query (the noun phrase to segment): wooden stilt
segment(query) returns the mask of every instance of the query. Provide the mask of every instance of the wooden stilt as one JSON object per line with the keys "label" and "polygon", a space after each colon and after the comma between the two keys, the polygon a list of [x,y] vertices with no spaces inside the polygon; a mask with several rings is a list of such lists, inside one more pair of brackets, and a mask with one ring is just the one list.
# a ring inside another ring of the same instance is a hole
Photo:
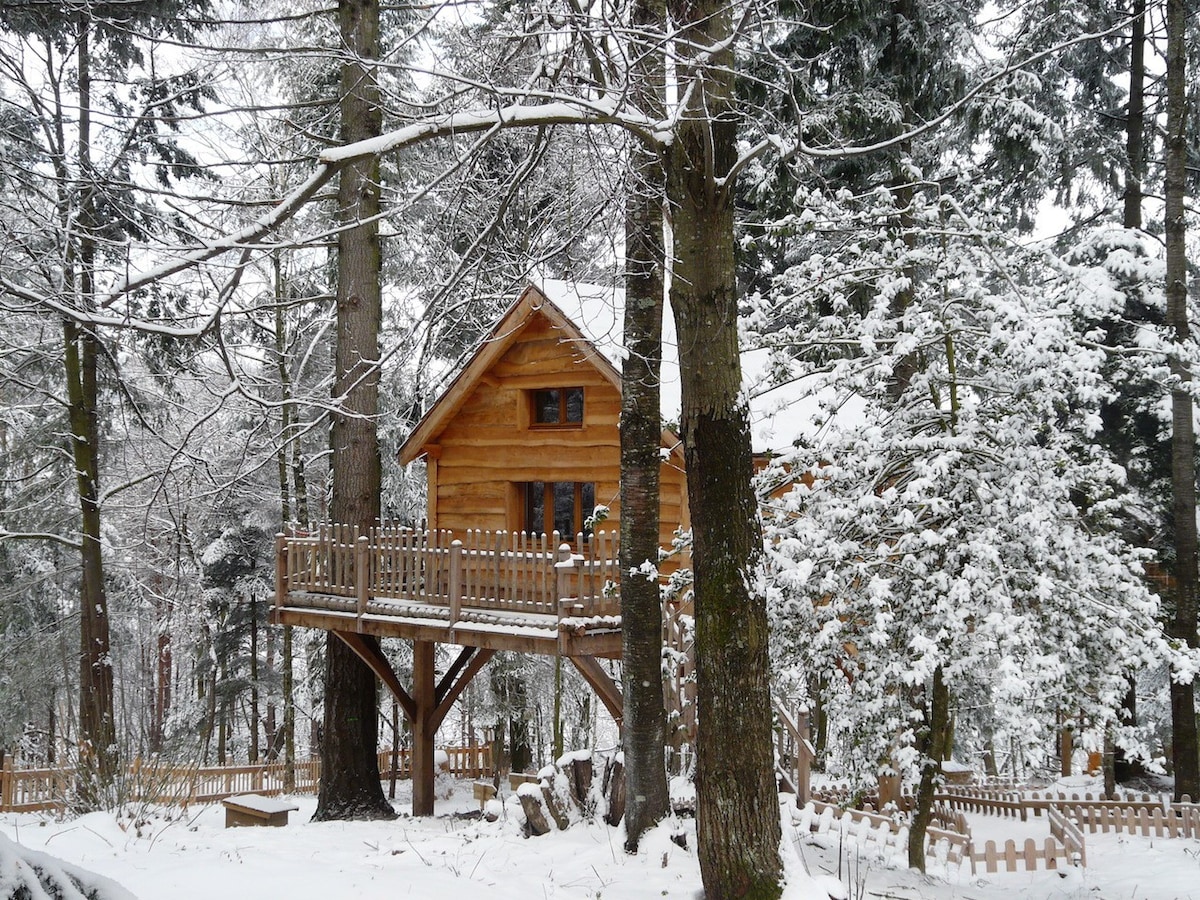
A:
{"label": "wooden stilt", "polygon": [[415,641],[413,645],[413,698],[416,714],[411,718],[414,741],[412,763],[413,816],[434,815],[434,737],[436,726],[431,727],[433,715],[436,705],[434,659],[435,643],[427,641]]}

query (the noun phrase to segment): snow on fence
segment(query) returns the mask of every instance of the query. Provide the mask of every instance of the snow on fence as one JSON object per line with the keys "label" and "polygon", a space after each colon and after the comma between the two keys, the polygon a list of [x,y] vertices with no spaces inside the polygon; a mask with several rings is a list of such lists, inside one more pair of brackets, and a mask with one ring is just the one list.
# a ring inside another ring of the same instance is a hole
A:
{"label": "snow on fence", "polygon": [[985,813],[1005,817],[1018,818],[1022,821],[1027,821],[1027,808],[1020,793],[1013,791],[984,788],[965,788],[957,787],[945,787],[935,795],[935,799],[953,808],[975,813]]}
{"label": "snow on fence", "polygon": [[1160,803],[1156,808],[1141,807],[1137,808],[1116,804],[1064,804],[1061,808],[1065,814],[1071,816],[1080,828],[1092,833],[1122,833],[1147,837],[1172,838],[1180,837],[1200,838],[1200,805],[1190,804],[1173,804],[1165,810]]}
{"label": "snow on fence", "polygon": [[1072,853],[1055,837],[1048,837],[1040,842],[1030,837],[1019,847],[1013,839],[1006,840],[1002,847],[989,839],[982,849],[973,848],[971,853],[972,875],[978,871],[978,865],[982,863],[987,873],[995,873],[1002,870],[1006,872],[1049,870],[1061,869],[1069,865],[1074,865]]}
{"label": "snow on fence", "polygon": [[[487,745],[438,748],[438,752],[444,752],[447,756],[447,768],[450,774],[459,778],[478,778],[489,777],[493,774],[491,754],[491,747]],[[378,766],[382,778],[387,779],[391,777],[394,767],[396,777],[404,779],[411,777],[412,763],[411,748],[400,748],[394,751],[390,749],[378,751]]]}
{"label": "snow on fence", "polygon": [[[448,608],[451,620],[457,622],[461,608],[554,615],[619,616],[621,606],[614,586],[620,582],[617,535],[601,531],[589,536],[577,534],[573,545],[557,532],[547,536],[520,532],[467,530],[462,541],[446,530],[422,532],[390,526],[373,527],[362,532],[355,526],[323,524],[277,538],[277,604],[290,594],[339,598],[346,611],[382,614],[393,612],[387,601],[413,602]],[[566,597],[574,602],[561,611],[560,601]],[[336,602],[326,599],[324,606],[337,606]]]}
{"label": "snow on fence", "polygon": [[1048,807],[1047,812],[1048,822],[1052,836],[1062,843],[1068,854],[1068,858],[1072,865],[1086,867],[1086,848],[1084,836],[1077,822],[1066,813],[1057,807]]}
{"label": "snow on fence", "polygon": [[[814,833],[827,833],[835,831],[856,841],[863,849],[873,842],[882,853],[890,849],[897,853],[906,853],[910,829],[887,816],[872,812],[841,808],[835,805],[815,800],[809,802],[798,814],[797,825]],[[929,826],[926,833],[927,854],[955,867],[970,858],[971,838],[964,819],[945,810],[934,816],[945,827]]]}
{"label": "snow on fence", "polygon": [[[286,764],[278,761],[262,764],[204,767],[135,759],[120,772],[114,794],[124,801],[176,805],[213,802],[239,794],[279,795],[285,792]],[[60,811],[68,808],[77,783],[76,769],[68,767],[40,768],[17,768],[10,757],[0,769],[0,812]],[[450,774],[467,779],[491,775],[491,754],[488,746],[440,748],[447,754]],[[293,794],[315,794],[320,784],[320,761],[314,759],[295,762]],[[408,749],[398,753],[401,763],[397,777],[408,778],[411,772],[411,762]],[[382,779],[390,776],[392,750],[378,754]]]}
{"label": "snow on fence", "polygon": [[842,808],[835,805],[815,800],[809,802],[799,813],[799,826],[812,832],[824,834],[835,831],[854,839],[863,847],[873,842],[882,851],[888,849],[902,853],[907,846],[908,829],[887,816],[874,813]]}

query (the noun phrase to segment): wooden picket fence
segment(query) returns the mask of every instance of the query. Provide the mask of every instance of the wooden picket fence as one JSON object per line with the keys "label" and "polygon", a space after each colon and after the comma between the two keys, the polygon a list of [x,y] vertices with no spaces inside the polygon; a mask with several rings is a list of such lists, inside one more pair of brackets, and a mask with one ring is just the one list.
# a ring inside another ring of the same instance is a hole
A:
{"label": "wooden picket fence", "polygon": [[1048,837],[1040,842],[1033,838],[1027,838],[1019,848],[1013,839],[1006,840],[1002,847],[990,839],[981,849],[972,849],[971,856],[972,875],[976,873],[981,865],[987,873],[1027,871],[1048,870],[1057,870],[1073,864],[1071,855],[1067,848],[1054,837]]}
{"label": "wooden picket fence", "polygon": [[[115,794],[127,802],[179,805],[214,802],[238,794],[278,795],[284,793],[286,774],[283,761],[249,765],[204,767],[136,759],[120,773]],[[69,767],[39,768],[18,768],[9,758],[0,770],[0,812],[62,811],[67,809],[77,783],[76,769]],[[490,748],[486,746],[441,747],[448,754],[450,775],[462,778],[488,777],[492,772]],[[320,761],[315,759],[295,762],[293,794],[316,794],[320,780]],[[411,758],[408,750],[401,750],[397,777],[408,778],[411,773]],[[392,752],[388,750],[379,753],[380,776],[386,779],[391,775]]]}
{"label": "wooden picket fence", "polygon": [[1200,839],[1200,804],[1173,804],[1165,810],[1161,804],[1153,808],[1138,808],[1117,804],[1093,804],[1064,804],[1061,808],[1064,813],[1074,819],[1080,829],[1085,829],[1090,833],[1109,832],[1160,838],[1187,838]]}
{"label": "wooden picket fence", "polygon": [[[251,765],[209,767],[136,759],[119,772],[113,792],[122,802],[179,805],[211,802],[238,794],[254,793],[268,796],[282,794],[286,780],[285,763],[279,762]],[[68,808],[77,783],[77,771],[70,767],[40,768],[17,768],[10,758],[0,770],[0,812],[61,811]],[[294,793],[315,793],[319,782],[319,760],[297,761],[294,767]]]}
{"label": "wooden picket fence", "polygon": [[[448,770],[451,775],[458,778],[479,778],[490,777],[493,773],[491,747],[487,745],[438,748],[448,754]],[[394,761],[396,778],[406,779],[411,777],[412,767],[411,748],[400,748],[395,751],[389,749],[378,751],[378,764],[381,778],[386,779],[390,778],[393,772]]]}
{"label": "wooden picket fence", "polygon": [[968,812],[988,814],[1011,818],[1017,818],[1026,822],[1028,811],[1021,794],[1017,792],[986,789],[956,789],[946,790],[935,794],[935,800],[956,809]]}
{"label": "wooden picket fence", "polygon": [[[835,830],[864,846],[874,843],[881,851],[888,849],[898,853],[906,852],[910,829],[887,816],[870,811],[847,809],[817,800],[807,803],[801,815],[801,822],[813,833],[827,833]],[[943,827],[932,825],[927,828],[926,839],[927,854],[955,866],[970,858],[971,838],[964,819],[947,810],[935,811],[935,818]]]}

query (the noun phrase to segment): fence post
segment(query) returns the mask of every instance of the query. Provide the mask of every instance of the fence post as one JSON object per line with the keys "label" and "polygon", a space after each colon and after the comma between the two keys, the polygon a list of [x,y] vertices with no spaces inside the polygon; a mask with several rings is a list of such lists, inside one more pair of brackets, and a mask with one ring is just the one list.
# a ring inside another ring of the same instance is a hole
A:
{"label": "fence post", "polygon": [[288,568],[286,536],[282,533],[277,533],[275,537],[276,557],[275,590],[275,605],[277,609],[285,605],[285,599],[287,594]]}
{"label": "fence post", "polygon": [[357,614],[360,618],[366,613],[368,600],[370,593],[369,568],[369,538],[364,535],[358,537],[355,543],[355,582],[357,598]]}
{"label": "fence post", "polygon": [[565,615],[572,615],[575,610],[577,597],[573,596],[571,590],[571,581],[576,565],[576,561],[569,543],[563,542],[558,547],[557,556],[558,560],[555,564],[556,580],[557,606],[560,619]]}
{"label": "fence post", "polygon": [[462,540],[453,540],[449,548],[448,563],[449,619],[450,628],[452,629],[460,617],[462,597],[464,551]]}

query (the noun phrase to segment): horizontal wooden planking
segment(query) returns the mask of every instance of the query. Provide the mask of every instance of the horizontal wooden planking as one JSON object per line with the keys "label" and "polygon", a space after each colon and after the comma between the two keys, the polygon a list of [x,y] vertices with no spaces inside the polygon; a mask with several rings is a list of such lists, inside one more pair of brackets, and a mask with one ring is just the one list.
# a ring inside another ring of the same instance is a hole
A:
{"label": "horizontal wooden planking", "polygon": [[585,387],[589,393],[594,390],[608,389],[615,392],[611,382],[591,366],[571,362],[571,368],[560,371],[538,371],[530,372],[528,367],[513,371],[502,371],[494,368],[490,374],[497,382],[495,386],[502,390],[521,391],[545,388]]}
{"label": "horizontal wooden planking", "polygon": [[560,447],[586,445],[615,454],[619,453],[619,433],[616,427],[598,426],[583,428],[553,428],[522,430],[502,425],[489,424],[485,425],[455,427],[447,429],[440,438],[443,457],[479,447],[502,447],[518,452],[523,448],[537,447],[552,451]]}
{"label": "horizontal wooden planking", "polygon": [[503,510],[507,497],[507,487],[503,482],[485,481],[440,481],[438,492],[439,504],[439,510],[443,501],[460,501],[477,502],[495,505]]}
{"label": "horizontal wooden planking", "polygon": [[510,526],[504,507],[483,510],[477,507],[456,506],[448,503],[443,506],[439,501],[439,527],[447,528],[457,533],[464,533],[469,529],[480,529],[493,531],[504,530]]}
{"label": "horizontal wooden planking", "polygon": [[514,368],[532,364],[553,362],[566,366],[578,366],[586,358],[582,345],[565,340],[561,332],[550,329],[538,329],[530,328],[508,349],[492,368],[493,372],[502,367]]}
{"label": "horizontal wooden planking", "polygon": [[466,459],[456,456],[439,461],[438,486],[483,481],[502,483],[542,481],[614,482],[619,474],[615,467],[598,467],[587,458],[587,454],[572,454],[570,459],[542,460],[535,454],[527,453],[504,458],[479,456]]}

